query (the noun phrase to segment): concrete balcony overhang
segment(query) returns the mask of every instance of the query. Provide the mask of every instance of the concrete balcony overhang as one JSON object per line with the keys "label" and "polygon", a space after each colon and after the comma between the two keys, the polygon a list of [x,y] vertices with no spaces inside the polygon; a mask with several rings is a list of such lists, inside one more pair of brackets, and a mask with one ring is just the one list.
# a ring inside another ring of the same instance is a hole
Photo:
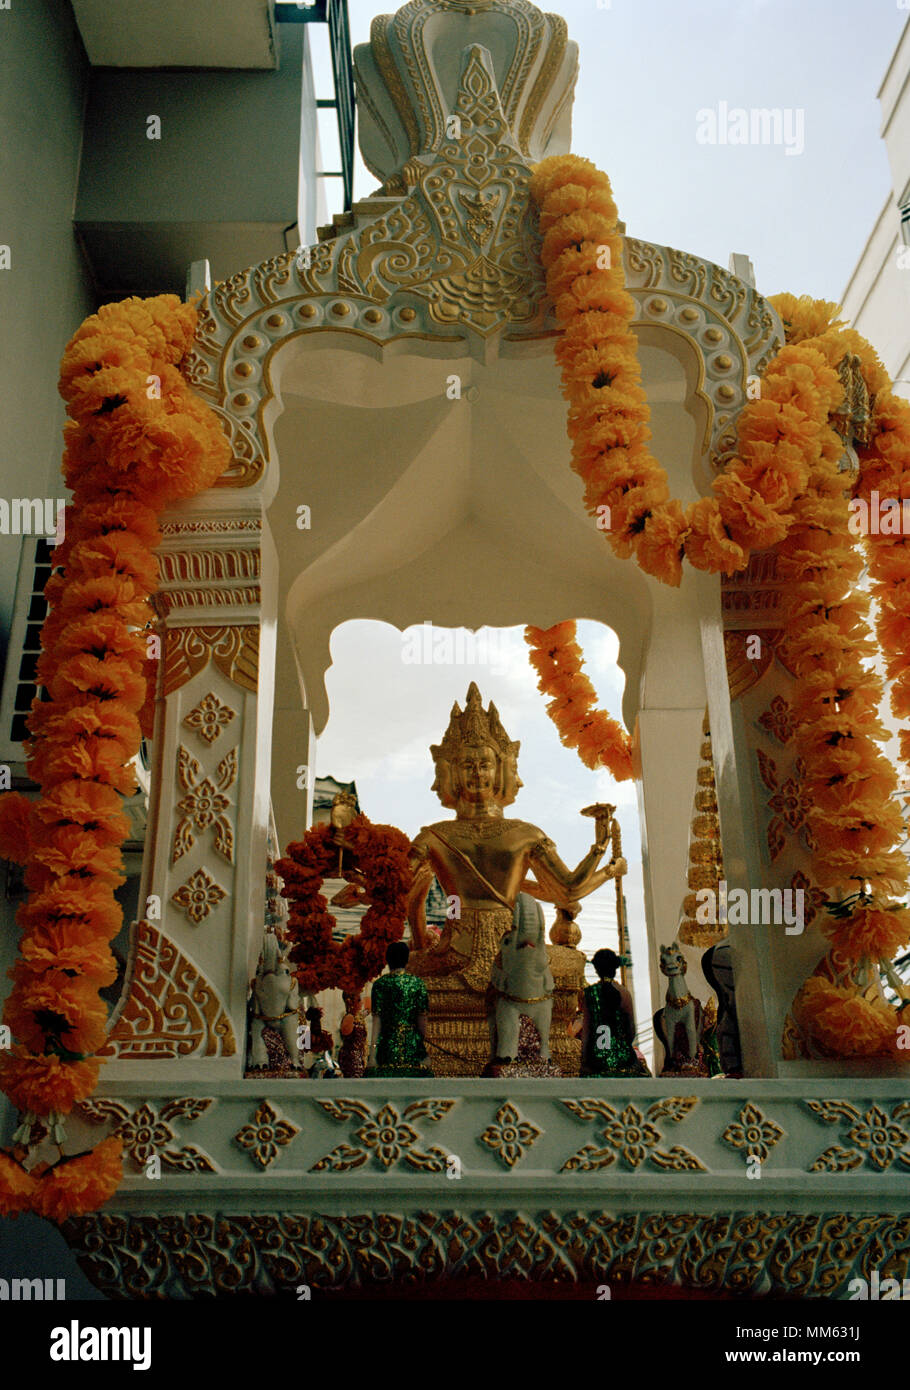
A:
{"label": "concrete balcony overhang", "polygon": [[90,62],[95,66],[134,68],[212,68],[263,69],[276,67],[274,0],[197,0],[188,5],[184,0],[157,0],[153,6],[137,0],[119,0],[114,17],[110,0],[72,0],[74,14]]}

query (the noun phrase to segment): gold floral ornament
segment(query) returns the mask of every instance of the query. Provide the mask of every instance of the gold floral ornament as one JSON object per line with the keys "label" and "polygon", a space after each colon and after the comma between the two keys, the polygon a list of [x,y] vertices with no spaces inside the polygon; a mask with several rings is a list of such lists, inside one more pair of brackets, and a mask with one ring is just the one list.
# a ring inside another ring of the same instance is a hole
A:
{"label": "gold floral ornament", "polygon": [[416,1148],[421,1137],[408,1121],[422,1118],[437,1122],[455,1105],[455,1100],[424,1100],[413,1102],[406,1107],[401,1118],[393,1105],[385,1104],[374,1114],[368,1106],[357,1101],[343,1099],[338,1101],[319,1101],[320,1106],[334,1119],[340,1122],[358,1119],[362,1122],[353,1134],[360,1142],[359,1148],[343,1142],[311,1166],[314,1172],[330,1171],[343,1172],[363,1166],[372,1156],[378,1166],[387,1169],[403,1159],[408,1166],[425,1172],[445,1172],[449,1155],[437,1146],[431,1146],[425,1151]]}
{"label": "gold floral ornament", "polygon": [[784,745],[790,742],[797,728],[797,723],[790,704],[779,694],[774,696],[766,710],[759,717],[758,722],[771,736]]}
{"label": "gold floral ornament", "polygon": [[233,863],[233,831],[225,813],[231,805],[230,799],[223,794],[232,786],[237,776],[237,749],[231,749],[219,763],[215,775],[215,783],[207,777],[203,778],[199,764],[181,744],[178,754],[178,779],[186,794],[176,805],[184,814],[175,829],[172,859],[173,864],[196,842],[194,833],[199,834],[212,827],[214,848],[229,863]]}
{"label": "gold floral ornament", "polygon": [[197,926],[227,896],[226,892],[212,879],[204,869],[200,868],[195,871],[186,882],[172,895],[171,900],[184,911],[189,919]]}
{"label": "gold floral ornament", "polygon": [[208,693],[183,720],[184,724],[195,731],[210,746],[220,735],[223,729],[235,716],[235,711],[219,700],[213,693]]}
{"label": "gold floral ornament", "polygon": [[775,1122],[766,1119],[755,1105],[749,1102],[740,1110],[739,1121],[730,1123],[720,1137],[731,1147],[745,1150],[748,1156],[758,1156],[763,1163],[768,1157],[772,1148],[778,1143],[785,1133]]}
{"label": "gold floral ornament", "polygon": [[809,1167],[812,1172],[840,1172],[860,1168],[867,1160],[869,1165],[883,1172],[896,1162],[910,1170],[910,1135],[900,1122],[910,1121],[910,1101],[904,1101],[895,1106],[890,1117],[878,1106],[873,1105],[863,1114],[856,1107],[843,1100],[822,1101],[806,1100],[807,1107],[823,1124],[845,1123],[849,1125],[845,1136],[855,1147],[847,1148],[836,1145],[829,1147]]}
{"label": "gold floral ornament", "polygon": [[113,1120],[117,1122],[111,1133],[121,1138],[124,1153],[128,1154],[137,1170],[144,1168],[157,1157],[163,1166],[182,1172],[215,1173],[216,1166],[207,1154],[191,1145],[176,1149],[166,1147],[177,1140],[167,1121],[177,1118],[195,1120],[212,1105],[211,1098],[179,1098],[165,1102],[158,1115],[147,1101],[132,1112],[121,1102],[108,1099],[85,1100],[78,1105],[80,1113],[95,1124]]}
{"label": "gold floral ornament", "polygon": [[257,1108],[252,1122],[242,1127],[234,1136],[235,1142],[247,1151],[252,1161],[266,1169],[278,1156],[279,1148],[289,1145],[300,1128],[279,1117],[267,1099],[263,1100]]}
{"label": "gold floral ornament", "polygon": [[652,1103],[644,1114],[631,1104],[620,1113],[604,1101],[594,1099],[564,1100],[563,1104],[580,1120],[590,1122],[599,1118],[608,1121],[601,1133],[608,1148],[587,1144],[565,1162],[562,1171],[594,1171],[612,1165],[620,1155],[629,1168],[636,1169],[646,1160],[661,1169],[675,1171],[707,1171],[699,1160],[685,1148],[677,1145],[666,1151],[657,1148],[663,1137],[653,1122],[664,1119],[678,1124],[698,1102],[696,1097],[671,1097]]}
{"label": "gold floral ornament", "polygon": [[526,1149],[531,1147],[543,1132],[530,1122],[521,1118],[517,1109],[510,1103],[506,1103],[498,1109],[494,1122],[487,1127],[480,1136],[480,1141],[492,1150],[506,1167],[511,1169],[523,1155]]}
{"label": "gold floral ornament", "polygon": [[828,895],[812,883],[802,870],[797,870],[792,877],[790,886],[794,892],[802,891],[804,895],[804,927],[809,928],[829,899]]}

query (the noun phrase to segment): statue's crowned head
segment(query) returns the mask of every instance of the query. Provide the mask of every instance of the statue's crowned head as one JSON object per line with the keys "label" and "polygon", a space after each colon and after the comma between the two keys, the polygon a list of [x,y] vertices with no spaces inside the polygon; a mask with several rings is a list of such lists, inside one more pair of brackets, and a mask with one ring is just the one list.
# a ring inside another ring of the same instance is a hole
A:
{"label": "statue's crowned head", "polygon": [[346,828],[358,814],[357,797],[352,792],[340,791],[334,795],[330,815],[331,825],[337,829]]}
{"label": "statue's crowned head", "polygon": [[430,748],[435,763],[436,777],[432,787],[445,807],[455,808],[463,801],[495,803],[502,807],[513,802],[522,784],[518,776],[516,763],[521,744],[510,740],[500,721],[496,707],[491,703],[485,711],[477,684],[472,682],[467,693],[465,709],[461,710],[457,702],[453,706],[449,724],[441,744]]}

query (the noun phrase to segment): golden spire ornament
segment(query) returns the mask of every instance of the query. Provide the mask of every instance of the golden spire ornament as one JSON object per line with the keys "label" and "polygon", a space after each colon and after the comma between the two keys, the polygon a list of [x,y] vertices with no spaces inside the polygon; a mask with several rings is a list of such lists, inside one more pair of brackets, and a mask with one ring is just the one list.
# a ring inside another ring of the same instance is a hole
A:
{"label": "golden spire ornament", "polygon": [[719,919],[720,884],[724,877],[723,861],[710,728],[706,709],[702,727],[703,735],[689,842],[688,892],[684,899],[678,938],[683,945],[706,949],[716,944],[728,935],[727,922],[700,922],[697,917],[697,892],[707,889],[714,893],[715,919]]}

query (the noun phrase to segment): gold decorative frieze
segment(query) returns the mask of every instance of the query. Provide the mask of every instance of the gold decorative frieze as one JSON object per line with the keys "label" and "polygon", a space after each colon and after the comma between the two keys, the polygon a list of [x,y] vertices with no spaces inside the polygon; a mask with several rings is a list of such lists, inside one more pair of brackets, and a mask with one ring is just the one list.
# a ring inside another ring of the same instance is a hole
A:
{"label": "gold decorative frieze", "polygon": [[260,550],[256,548],[171,550],[163,549],[158,552],[161,585],[165,585],[176,582],[211,581],[258,578],[260,574]]}
{"label": "gold decorative frieze", "polygon": [[127,999],[99,1055],[125,1060],[163,1060],[189,1056],[230,1056],[236,1052],[236,1042],[231,1023],[213,987],[201,972],[156,925],[141,920],[137,925]]}
{"label": "gold decorative frieze", "polygon": [[165,618],[173,612],[189,609],[206,608],[215,608],[222,610],[226,607],[258,609],[261,599],[261,587],[257,585],[237,587],[221,585],[204,589],[182,588],[158,591],[153,597],[152,603],[158,617]]}
{"label": "gold decorative frieze", "polygon": [[766,1297],[848,1298],[850,1280],[878,1270],[881,1277],[910,1277],[910,1218],[896,1211],[871,1214],[829,1207],[819,1212],[751,1213],[735,1208],[698,1215],[666,1201],[662,1212],[515,1210],[507,1213],[442,1206],[412,1214],[371,1204],[345,1215],[289,1208],[251,1215],[205,1210],[136,1215],[102,1212],[68,1220],[60,1229],[90,1281],[109,1297],[130,1299],[289,1295],[379,1284],[448,1284],[455,1293],[462,1278],[528,1282],[606,1284],[615,1290],[632,1283]]}
{"label": "gold decorative frieze", "polygon": [[159,522],[159,528],[163,536],[206,535],[221,535],[239,532],[251,532],[262,533],[262,522],[260,518],[251,517],[200,519]]}

